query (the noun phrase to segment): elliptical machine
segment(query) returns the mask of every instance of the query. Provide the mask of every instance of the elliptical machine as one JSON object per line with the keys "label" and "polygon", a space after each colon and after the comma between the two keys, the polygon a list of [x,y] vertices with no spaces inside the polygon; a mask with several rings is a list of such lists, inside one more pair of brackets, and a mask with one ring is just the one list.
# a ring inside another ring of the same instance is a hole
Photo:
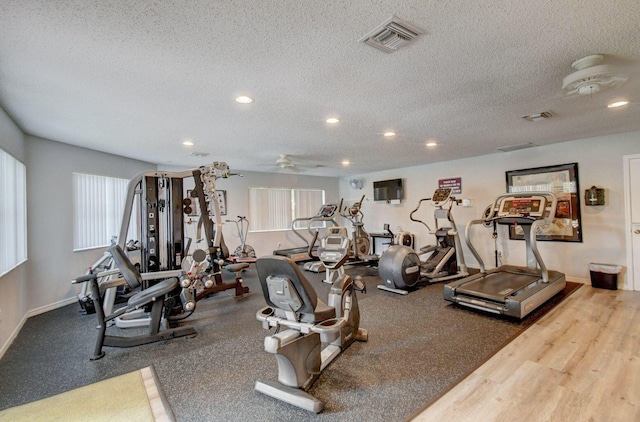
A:
{"label": "elliptical machine", "polygon": [[[410,214],[410,220],[423,224],[430,233],[436,235],[437,243],[421,248],[419,254],[409,247],[402,245],[394,245],[388,248],[382,255],[379,262],[379,274],[385,284],[376,286],[380,289],[404,295],[421,280],[432,283],[464,277],[469,274],[465,263],[459,236],[451,211],[453,204],[457,205],[461,201],[452,196],[452,188],[438,188],[431,198],[424,198],[419,201],[418,205]],[[436,208],[434,212],[435,230],[433,230],[423,221],[414,216],[424,201],[429,201]],[[439,220],[446,220],[449,226],[441,226]],[[429,254],[426,260],[422,261],[419,256]]]}
{"label": "elliptical machine", "polygon": [[[255,390],[303,409],[318,413],[324,408],[324,403],[307,392],[327,365],[356,340],[368,341],[367,331],[359,327],[360,317],[356,291],[366,293],[365,284],[359,276],[353,279],[344,273],[332,284],[326,304],[317,297],[316,291],[292,259],[280,256],[268,256],[257,259],[256,268],[264,296],[268,306],[258,311],[255,317],[261,322],[264,329],[276,328],[275,333],[265,338],[264,345],[266,351],[275,355],[278,365],[278,382],[256,382]],[[340,267],[345,263],[349,254],[349,239],[341,232],[326,234],[318,248],[318,256],[327,266]]]}
{"label": "elliptical machine", "polygon": [[357,262],[362,261],[373,262],[377,262],[378,257],[370,254],[371,246],[371,240],[369,235],[364,228],[363,215],[361,209],[365,196],[364,194],[359,200],[349,207],[348,205],[339,210],[340,215],[350,221],[352,225],[352,254],[350,259]]}

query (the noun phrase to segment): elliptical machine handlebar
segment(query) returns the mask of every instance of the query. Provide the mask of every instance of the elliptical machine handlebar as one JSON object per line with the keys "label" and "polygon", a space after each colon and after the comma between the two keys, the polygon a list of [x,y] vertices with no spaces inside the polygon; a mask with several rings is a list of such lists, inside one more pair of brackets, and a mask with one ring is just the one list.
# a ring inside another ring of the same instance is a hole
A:
{"label": "elliptical machine handlebar", "polygon": [[422,202],[431,200],[431,198],[424,198],[419,200],[417,207],[411,212],[409,216],[410,220],[419,223],[423,225],[427,228],[428,232],[432,232],[432,230],[428,224],[422,220],[415,218],[414,219],[414,214],[420,209]]}

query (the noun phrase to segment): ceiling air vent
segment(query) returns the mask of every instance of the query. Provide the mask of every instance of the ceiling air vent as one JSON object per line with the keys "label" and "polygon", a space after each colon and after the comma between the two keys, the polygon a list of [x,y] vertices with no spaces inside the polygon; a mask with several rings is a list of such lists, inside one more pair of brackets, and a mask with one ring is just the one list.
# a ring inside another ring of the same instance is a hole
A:
{"label": "ceiling air vent", "polygon": [[403,46],[419,35],[425,32],[415,26],[404,21],[393,15],[382,24],[359,40],[359,42],[363,42],[369,45],[379,49],[387,53],[391,53]]}
{"label": "ceiling air vent", "polygon": [[496,149],[499,151],[506,152],[510,152],[528,148],[537,147],[538,145],[531,143],[523,143],[525,144],[520,144],[501,147]]}

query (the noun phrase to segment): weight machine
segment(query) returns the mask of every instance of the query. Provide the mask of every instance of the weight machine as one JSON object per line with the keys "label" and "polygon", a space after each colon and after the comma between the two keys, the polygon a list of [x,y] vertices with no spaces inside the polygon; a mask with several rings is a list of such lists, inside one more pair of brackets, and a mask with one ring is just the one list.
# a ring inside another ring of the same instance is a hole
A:
{"label": "weight machine", "polygon": [[[185,319],[193,312],[197,301],[214,293],[235,288],[235,297],[241,297],[250,290],[244,286],[240,272],[249,265],[247,263],[227,264],[229,253],[222,236],[222,224],[220,208],[222,197],[216,189],[216,179],[233,176],[225,162],[215,162],[210,165],[179,172],[144,172],[137,175],[129,182],[122,224],[116,245],[126,250],[127,236],[132,218],[139,229],[140,247],[133,255],[138,254],[136,266],[141,273],[143,290],[150,287],[153,279],[157,279],[159,273],[167,277],[175,277],[182,273],[179,286],[166,300],[166,305],[172,308],[169,318],[173,320]],[[113,260],[106,254],[87,273],[94,273],[100,282],[108,281],[118,277],[120,270],[113,265]],[[150,320],[145,308],[121,315],[114,321],[120,328],[147,326]],[[110,315],[116,302],[117,288],[111,287],[104,292],[103,303],[105,314]],[[197,243],[205,242],[192,252],[191,241],[185,234],[187,227],[195,224]],[[223,267],[236,274],[235,281],[224,283],[221,272]],[[89,303],[86,282],[79,296],[80,304]],[[185,181],[192,179],[194,186],[189,196],[185,197]],[[195,216],[193,210],[197,203],[200,210],[198,218],[185,220],[185,214]]]}

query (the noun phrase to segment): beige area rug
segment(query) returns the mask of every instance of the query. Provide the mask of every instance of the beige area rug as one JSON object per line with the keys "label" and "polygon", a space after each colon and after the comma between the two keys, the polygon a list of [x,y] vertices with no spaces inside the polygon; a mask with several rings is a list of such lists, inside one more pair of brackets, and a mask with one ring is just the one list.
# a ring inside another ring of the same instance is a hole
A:
{"label": "beige area rug", "polygon": [[99,422],[97,421],[157,422],[174,421],[173,415],[163,397],[155,372],[152,367],[147,367],[140,370],[105,380],[34,402],[0,411],[0,422],[9,422],[26,421],[30,422],[51,421],[63,421],[67,422],[86,421]]}

